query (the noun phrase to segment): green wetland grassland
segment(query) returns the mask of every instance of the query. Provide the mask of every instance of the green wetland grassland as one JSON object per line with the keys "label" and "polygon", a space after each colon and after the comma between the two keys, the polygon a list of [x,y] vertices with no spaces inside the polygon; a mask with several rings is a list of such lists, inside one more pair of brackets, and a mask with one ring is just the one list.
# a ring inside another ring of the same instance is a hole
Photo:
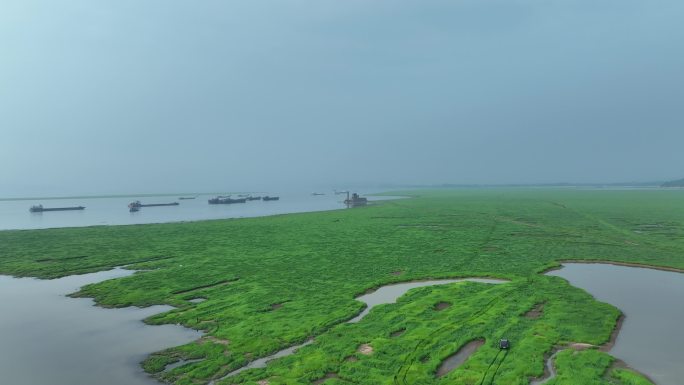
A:
{"label": "green wetland grassland", "polygon": [[[97,271],[123,265],[140,270],[135,275],[87,286],[74,295],[92,297],[102,306],[115,307],[169,304],[178,309],[146,319],[151,324],[177,323],[207,332],[201,340],[154,354],[142,364],[146,371],[172,384],[205,384],[262,357],[313,338],[315,342],[300,349],[296,354],[271,362],[267,368],[247,370],[216,384],[404,384],[521,385],[543,375],[545,361],[555,350],[576,343],[596,345],[596,349],[560,351],[556,359],[557,377],[546,384],[556,385],[640,385],[651,383],[598,348],[609,341],[620,312],[559,278],[539,274],[565,260],[605,260],[684,269],[684,192],[655,190],[620,191],[543,189],[409,191],[414,197],[357,209],[245,219],[181,223],[0,232],[0,274],[48,278]],[[511,280],[499,286],[468,282],[412,289],[395,304],[377,306],[360,323],[345,324],[365,307],[354,297],[389,283],[423,278],[493,277]],[[473,340],[486,341],[461,367],[439,378],[435,374],[442,361]],[[182,359],[204,359],[167,371],[164,366]],[[511,351],[500,353],[497,343],[502,336],[512,341]],[[203,303],[190,303],[190,299],[207,298]]]}

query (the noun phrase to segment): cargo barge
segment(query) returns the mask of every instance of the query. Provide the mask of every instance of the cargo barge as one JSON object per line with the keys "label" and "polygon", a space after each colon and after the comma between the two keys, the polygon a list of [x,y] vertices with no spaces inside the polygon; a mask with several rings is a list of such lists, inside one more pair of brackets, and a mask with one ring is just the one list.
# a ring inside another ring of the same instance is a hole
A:
{"label": "cargo barge", "polygon": [[168,203],[145,204],[143,204],[139,201],[133,201],[135,202],[131,202],[128,206],[130,208],[153,207],[164,206],[178,206],[179,204],[178,202]]}
{"label": "cargo barge", "polygon": [[247,200],[247,198],[242,198],[234,199],[229,197],[225,197],[219,196],[218,197],[209,199],[208,202],[210,204],[228,204],[241,203],[245,203]]}
{"label": "cargo barge", "polygon": [[85,208],[84,206],[68,207],[49,208],[45,208],[41,205],[34,205],[28,210],[33,213],[38,212],[60,211],[69,211],[80,210],[84,210]]}

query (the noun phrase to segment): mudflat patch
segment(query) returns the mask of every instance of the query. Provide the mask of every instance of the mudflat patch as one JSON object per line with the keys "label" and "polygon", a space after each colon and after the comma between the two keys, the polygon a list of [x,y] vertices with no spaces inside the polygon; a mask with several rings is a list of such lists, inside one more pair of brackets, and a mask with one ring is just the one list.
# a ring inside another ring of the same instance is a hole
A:
{"label": "mudflat patch", "polygon": [[200,344],[209,342],[222,345],[228,345],[230,344],[230,340],[225,339],[221,339],[217,337],[213,336],[204,336],[206,337],[202,337],[199,341]]}
{"label": "mudflat patch", "polygon": [[316,380],[311,383],[314,385],[320,385],[324,383],[329,379],[334,378],[339,378],[338,374],[333,372],[329,372],[323,377]]}
{"label": "mudflat patch", "polygon": [[358,347],[357,351],[362,354],[366,355],[370,355],[374,352],[373,347],[368,344],[363,344]]}
{"label": "mudflat patch", "polygon": [[541,317],[543,315],[544,303],[539,303],[534,306],[534,307],[524,314],[524,317],[530,319],[537,319]]}

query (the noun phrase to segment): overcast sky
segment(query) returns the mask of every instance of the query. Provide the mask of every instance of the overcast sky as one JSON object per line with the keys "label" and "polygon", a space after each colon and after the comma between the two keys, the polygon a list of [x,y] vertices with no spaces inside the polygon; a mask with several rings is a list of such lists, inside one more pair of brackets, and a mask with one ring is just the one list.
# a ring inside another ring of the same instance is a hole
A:
{"label": "overcast sky", "polygon": [[324,187],[365,184],[597,182],[656,180],[684,177],[684,2],[680,0],[279,0],[218,1],[138,0],[1,0],[0,5],[0,196],[106,193],[245,190],[298,185]]}

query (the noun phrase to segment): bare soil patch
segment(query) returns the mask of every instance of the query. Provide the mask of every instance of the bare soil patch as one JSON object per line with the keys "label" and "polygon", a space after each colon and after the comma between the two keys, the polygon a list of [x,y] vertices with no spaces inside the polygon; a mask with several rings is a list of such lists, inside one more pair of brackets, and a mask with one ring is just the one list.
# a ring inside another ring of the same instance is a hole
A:
{"label": "bare soil patch", "polygon": [[360,347],[356,350],[360,353],[366,355],[370,355],[374,352],[373,347],[368,344],[363,344],[359,346]]}
{"label": "bare soil patch", "polygon": [[536,319],[540,318],[543,313],[544,303],[541,303],[537,304],[530,310],[524,314],[524,317],[530,319]]}
{"label": "bare soil patch", "polygon": [[569,345],[569,348],[574,350],[576,351],[580,351],[588,349],[595,347],[596,346],[591,344],[585,343],[573,343]]}
{"label": "bare soil patch", "polygon": [[218,344],[222,345],[226,345],[226,346],[230,344],[230,340],[225,339],[221,339],[214,336],[204,336],[206,337],[202,337],[199,341],[200,344],[208,343],[209,342]]}
{"label": "bare soil patch", "polygon": [[323,377],[314,381],[313,382],[312,384],[316,385],[320,385],[327,381],[328,379],[335,378],[339,378],[338,374],[334,372],[329,372]]}

